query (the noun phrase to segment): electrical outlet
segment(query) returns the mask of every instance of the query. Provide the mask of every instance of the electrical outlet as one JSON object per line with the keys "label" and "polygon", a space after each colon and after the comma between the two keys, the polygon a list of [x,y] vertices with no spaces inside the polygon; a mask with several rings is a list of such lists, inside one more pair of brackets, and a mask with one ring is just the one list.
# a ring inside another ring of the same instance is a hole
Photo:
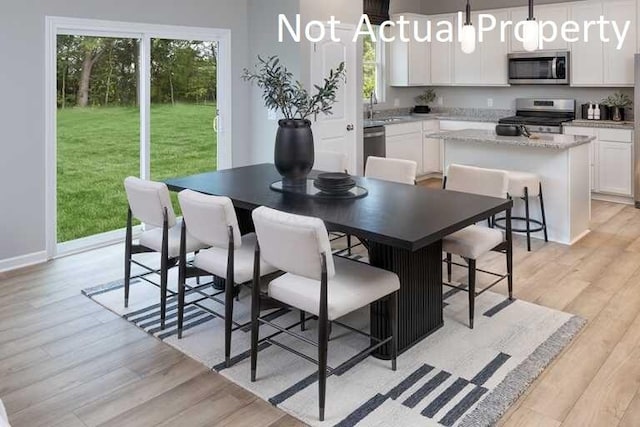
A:
{"label": "electrical outlet", "polygon": [[437,102],[439,106],[443,106],[444,104],[444,98],[443,96],[439,96],[437,99]]}
{"label": "electrical outlet", "polygon": [[274,121],[278,120],[277,116],[277,112],[274,110],[268,110],[268,120],[273,121]]}
{"label": "electrical outlet", "polygon": [[493,107],[494,105],[494,99],[492,98],[488,98],[487,101],[487,106],[489,107]]}
{"label": "electrical outlet", "polygon": [[397,98],[395,98],[394,101],[394,108],[399,108],[400,106],[400,100]]}

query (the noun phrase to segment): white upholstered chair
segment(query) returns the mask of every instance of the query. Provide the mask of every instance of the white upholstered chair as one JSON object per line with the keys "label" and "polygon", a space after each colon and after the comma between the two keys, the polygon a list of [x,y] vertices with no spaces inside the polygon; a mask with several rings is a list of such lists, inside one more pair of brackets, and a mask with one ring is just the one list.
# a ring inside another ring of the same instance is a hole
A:
{"label": "white upholstered chair", "polygon": [[[139,278],[159,287],[161,292],[160,305],[160,315],[161,329],[164,329],[166,317],[168,270],[177,263],[180,252],[180,224],[177,223],[167,186],[163,183],[144,180],[134,177],[129,177],[124,180],[124,185],[129,205],[126,230],[125,251],[124,306],[128,308],[130,284],[131,279]],[[161,265],[159,271],[151,268],[133,259],[133,255],[146,252],[156,252],[161,254]],[[145,224],[146,229],[140,235],[138,244],[134,244],[133,240],[132,223],[134,217]],[[188,252],[194,252],[208,246],[188,235],[186,246]],[[135,277],[131,277],[131,264],[136,264],[147,271]],[[160,273],[160,285],[147,278],[148,274]]]}
{"label": "white upholstered chair", "polygon": [[[235,328],[247,325],[237,325],[233,320],[235,285],[250,284],[253,277],[254,250],[256,245],[256,233],[241,234],[236,214],[230,198],[207,195],[189,190],[183,190],[178,196],[183,216],[178,297],[178,338],[182,338],[186,287],[186,277],[212,276],[225,279],[225,289],[212,295],[201,293],[206,297],[215,298],[224,292],[225,312],[223,316],[202,306],[199,307],[225,319],[225,362],[228,367],[230,363],[232,333]],[[194,236],[209,247],[198,252],[189,266],[185,257],[188,251],[186,243],[189,235]],[[276,269],[262,261],[260,267],[263,275],[274,273]],[[200,293],[200,289],[211,283],[205,283],[192,290]]]}
{"label": "white upholstered chair", "polygon": [[314,168],[315,170],[327,172],[347,172],[347,156],[342,153],[331,151],[316,151],[315,155]]}
{"label": "white upholstered chair", "polygon": [[[392,370],[396,369],[397,345],[397,292],[399,288],[399,279],[395,273],[373,267],[367,264],[332,256],[326,229],[323,221],[317,218],[307,217],[285,213],[264,207],[260,207],[252,213],[258,239],[255,255],[254,285],[252,291],[252,317],[251,382],[256,380],[259,328],[260,324],[274,325],[268,319],[260,317],[260,291],[257,285],[261,271],[261,256],[268,263],[287,273],[271,281],[268,288],[268,297],[304,312],[318,316],[318,356],[319,414],[320,420],[324,420],[327,368],[327,356],[329,321],[341,325],[336,320],[375,301],[388,297],[392,336],[376,343],[357,356],[344,363],[348,364],[360,360],[382,345],[391,344]],[[280,326],[275,328],[300,339],[299,335],[291,333],[289,329]],[[280,346],[284,346],[270,338],[266,340]]]}
{"label": "white upholstered chair", "polygon": [[10,427],[7,413],[2,402],[2,400],[0,400],[0,427]]}
{"label": "white upholstered chair", "polygon": [[[445,285],[469,292],[469,325],[473,330],[474,320],[475,297],[484,292],[506,278],[508,282],[509,299],[513,299],[512,251],[511,209],[508,209],[506,217],[506,234],[499,230],[478,225],[473,225],[443,238],[443,250],[446,254],[447,274],[448,281]],[[508,197],[508,177],[505,171],[458,165],[449,165],[444,187],[448,190],[475,194],[504,199]],[[492,251],[500,252],[506,254],[507,271],[506,275],[482,271],[499,278],[486,288],[480,291],[476,291],[476,260]],[[462,257],[468,263],[468,289],[451,285],[452,265],[460,265],[453,262],[452,254]]]}
{"label": "white upholstered chair", "polygon": [[370,156],[367,160],[365,171],[365,176],[369,178],[373,178],[392,182],[415,185],[417,169],[417,163],[413,161],[400,159],[385,158]]}

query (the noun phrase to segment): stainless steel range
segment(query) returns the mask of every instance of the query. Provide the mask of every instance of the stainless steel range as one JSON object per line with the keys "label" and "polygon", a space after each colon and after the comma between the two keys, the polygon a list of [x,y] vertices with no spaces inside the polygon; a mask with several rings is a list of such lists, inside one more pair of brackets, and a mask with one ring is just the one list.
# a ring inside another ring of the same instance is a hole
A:
{"label": "stainless steel range", "polygon": [[529,132],[542,133],[554,133],[558,134],[562,133],[562,124],[576,119],[576,101],[568,99],[536,99],[520,98],[516,100],[516,116],[500,119],[499,124],[507,124],[524,125]]}

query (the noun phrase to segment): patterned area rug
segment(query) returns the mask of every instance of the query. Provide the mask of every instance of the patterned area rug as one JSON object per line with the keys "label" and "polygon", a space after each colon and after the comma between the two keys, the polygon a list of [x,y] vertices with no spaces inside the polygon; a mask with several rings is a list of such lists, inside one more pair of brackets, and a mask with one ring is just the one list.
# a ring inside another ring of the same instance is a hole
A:
{"label": "patterned area rug", "polygon": [[[475,330],[467,328],[468,301],[466,292],[445,291],[444,327],[400,356],[396,373],[390,369],[390,363],[370,357],[353,367],[329,377],[327,384],[326,421],[318,422],[316,369],[314,365],[277,347],[265,343],[258,352],[258,381],[251,383],[249,362],[250,330],[246,326],[233,334],[234,366],[224,368],[224,337],[222,320],[194,305],[185,309],[185,331],[181,341],[176,336],[176,298],[169,299],[167,325],[164,331],[159,328],[159,289],[142,281],[136,281],[131,286],[130,307],[124,310],[122,283],[118,282],[85,289],[83,294],[151,334],[306,423],[315,426],[439,426],[485,426],[494,424],[584,326],[584,321],[579,317],[522,301],[509,301],[497,293],[488,292],[477,298]],[[336,366],[368,346],[368,341],[360,335],[335,325],[329,347],[329,366]],[[250,311],[250,294],[245,288],[235,306],[234,319],[240,323],[248,322]],[[296,323],[299,317],[297,312],[280,309],[269,314],[273,321],[284,326]],[[342,321],[365,332],[368,328],[368,308],[352,314]],[[290,337],[280,336],[278,340],[315,358],[315,348]],[[314,321],[309,321],[304,335],[315,340],[318,332]],[[207,300],[206,306],[222,314],[223,306]],[[261,337],[276,331],[261,327]],[[197,298],[192,293],[186,300]]]}

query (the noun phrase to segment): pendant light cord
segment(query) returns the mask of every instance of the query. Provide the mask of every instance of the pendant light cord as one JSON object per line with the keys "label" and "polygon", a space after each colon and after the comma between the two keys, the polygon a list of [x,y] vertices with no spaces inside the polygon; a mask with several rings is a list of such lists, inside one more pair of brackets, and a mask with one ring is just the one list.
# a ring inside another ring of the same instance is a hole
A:
{"label": "pendant light cord", "polygon": [[529,0],[528,7],[529,11],[529,15],[527,20],[531,21],[535,20],[534,11],[534,0]]}
{"label": "pendant light cord", "polygon": [[[470,0],[467,0],[466,7],[466,20],[465,25],[472,25],[471,18],[471,9]],[[529,0],[531,1],[533,0]]]}

